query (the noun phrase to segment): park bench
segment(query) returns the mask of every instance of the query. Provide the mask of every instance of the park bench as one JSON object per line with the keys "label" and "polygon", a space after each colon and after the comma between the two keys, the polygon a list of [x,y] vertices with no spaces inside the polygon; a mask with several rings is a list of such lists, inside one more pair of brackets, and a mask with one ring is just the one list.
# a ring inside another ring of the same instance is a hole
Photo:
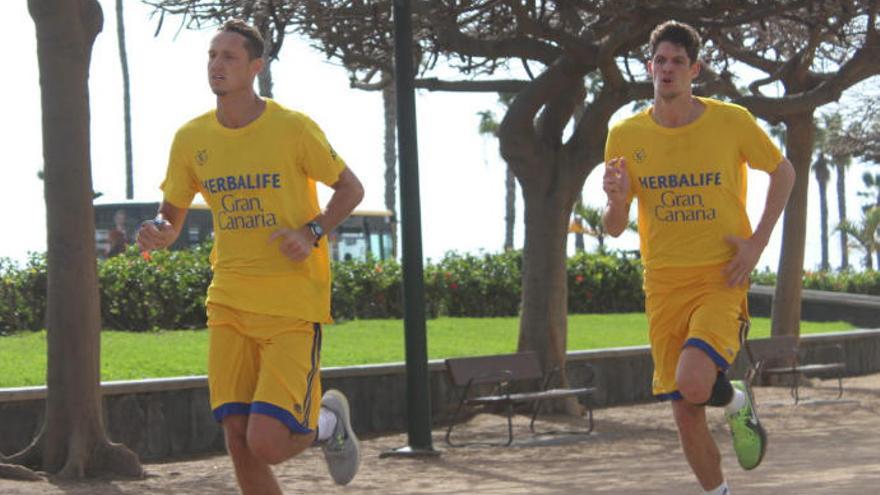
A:
{"label": "park bench", "polygon": [[[845,353],[842,344],[830,344],[822,346],[817,354],[831,359],[826,359],[819,363],[804,363],[804,353],[799,349],[797,337],[793,336],[779,336],[764,339],[747,340],[745,344],[746,351],[752,366],[747,377],[749,381],[776,375],[788,375],[792,376],[791,385],[791,393],[796,405],[800,401],[799,389],[800,381],[796,375],[829,374],[837,378],[838,384],[838,392],[837,399],[841,399],[843,394],[842,378],[846,367]],[[780,362],[792,364],[784,365],[775,364]]]}
{"label": "park bench", "polygon": [[[534,408],[529,426],[530,430],[535,433],[535,421],[541,409],[541,403],[548,400],[587,396],[597,390],[593,387],[579,388],[547,388],[558,374],[558,368],[553,369],[545,375],[535,352],[524,352],[512,354],[457,358],[450,358],[445,361],[448,375],[452,384],[460,391],[458,404],[447,431],[445,439],[450,446],[459,447],[475,443],[457,444],[452,441],[451,435],[457,419],[465,406],[490,406],[503,407],[506,412],[508,437],[506,443],[491,444],[509,446],[513,441],[513,431],[512,420],[515,405],[519,404],[532,403]],[[557,431],[541,433],[556,433],[589,434],[593,428],[593,416],[592,407],[587,403],[587,430],[561,432]],[[584,363],[589,373],[589,381],[593,381],[592,367]],[[528,391],[529,388],[534,389],[539,382],[540,389]],[[487,394],[480,393],[485,390],[490,390]]]}

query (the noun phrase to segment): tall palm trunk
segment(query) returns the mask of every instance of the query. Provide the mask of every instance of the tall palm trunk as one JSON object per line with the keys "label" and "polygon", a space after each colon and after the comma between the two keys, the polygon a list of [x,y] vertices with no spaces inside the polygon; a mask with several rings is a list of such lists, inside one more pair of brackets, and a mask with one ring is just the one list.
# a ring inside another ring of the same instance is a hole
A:
{"label": "tall palm trunk", "polygon": [[813,168],[818,187],[820,205],[820,232],[821,258],[820,269],[827,272],[830,268],[829,257],[829,242],[828,219],[829,217],[827,195],[827,187],[830,175],[824,154],[820,154],[813,166]]}
{"label": "tall palm trunk", "polygon": [[506,167],[505,190],[505,232],[504,251],[514,250],[514,231],[516,219],[515,200],[516,202],[516,180],[514,174],[510,167]]}
{"label": "tall palm trunk", "polygon": [[134,186],[133,183],[133,162],[132,139],[131,104],[130,97],[130,79],[125,38],[125,27],[123,7],[123,0],[116,0],[117,37],[119,53],[123,82],[123,98],[126,166],[125,170],[126,180],[126,199],[133,199]]}
{"label": "tall palm trunk", "polygon": [[[846,200],[846,186],[845,182],[847,166],[843,163],[835,162],[836,176],[836,185],[838,213],[838,224],[847,221]],[[847,235],[840,231],[839,238],[841,257],[840,269],[843,270],[849,269]]]}
{"label": "tall palm trunk", "polygon": [[[576,251],[580,253],[585,250],[585,242],[583,230],[580,229],[575,232],[575,247]],[[580,192],[578,199],[578,205],[583,205],[583,192]],[[583,225],[584,221],[583,219],[580,219],[581,225]],[[600,243],[601,246],[601,240]]]}
{"label": "tall palm trunk", "polygon": [[397,180],[396,115],[397,111],[396,100],[396,88],[391,74],[385,72],[382,79],[388,82],[383,88],[382,94],[383,98],[384,119],[385,131],[384,136],[385,184],[385,208],[391,212],[391,244],[392,254],[396,259],[398,252],[397,214],[396,207],[397,196],[396,187]]}

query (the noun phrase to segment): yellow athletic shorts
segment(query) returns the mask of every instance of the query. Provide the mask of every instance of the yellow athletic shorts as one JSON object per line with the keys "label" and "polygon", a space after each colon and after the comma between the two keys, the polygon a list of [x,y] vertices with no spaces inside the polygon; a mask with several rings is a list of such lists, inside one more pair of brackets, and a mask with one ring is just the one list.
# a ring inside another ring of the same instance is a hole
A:
{"label": "yellow athletic shorts", "polygon": [[215,418],[219,423],[228,415],[264,414],[278,419],[294,433],[310,433],[315,430],[320,407],[321,387],[319,366],[322,331],[320,324],[289,317],[258,314],[209,303],[207,309],[210,338],[208,372],[211,406]]}
{"label": "yellow athletic shorts", "polygon": [[680,267],[646,270],[644,284],[649,331],[654,369],[652,391],[659,400],[682,399],[675,380],[677,366],[682,349],[689,346],[696,347],[704,351],[722,371],[726,370],[735,359],[748,324],[747,285],[731,288],[727,286],[723,271],[725,264],[699,267]]}

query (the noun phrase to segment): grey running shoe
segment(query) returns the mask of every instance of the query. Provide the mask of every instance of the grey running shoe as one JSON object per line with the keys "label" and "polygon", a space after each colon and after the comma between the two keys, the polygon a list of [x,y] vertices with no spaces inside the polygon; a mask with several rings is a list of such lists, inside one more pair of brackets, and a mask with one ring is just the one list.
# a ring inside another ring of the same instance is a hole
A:
{"label": "grey running shoe", "polygon": [[745,382],[737,380],[731,382],[732,386],[744,393],[746,400],[744,405],[736,412],[727,416],[733,439],[733,446],[742,469],[749,470],[756,468],[761,462],[766,451],[767,439],[766,433],[759,420],[753,404],[751,392]]}
{"label": "grey running shoe", "polygon": [[359,469],[360,459],[359,443],[350,423],[350,407],[346,398],[339,390],[328,390],[322,397],[321,406],[336,415],[337,420],[335,428],[331,436],[321,444],[329,472],[335,483],[345,485],[351,482]]}

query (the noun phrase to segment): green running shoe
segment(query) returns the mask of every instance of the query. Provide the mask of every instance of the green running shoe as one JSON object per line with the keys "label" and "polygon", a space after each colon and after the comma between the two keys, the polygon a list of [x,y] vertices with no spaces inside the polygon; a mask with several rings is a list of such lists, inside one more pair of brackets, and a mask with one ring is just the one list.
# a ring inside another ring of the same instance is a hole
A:
{"label": "green running shoe", "polygon": [[745,396],[745,403],[736,413],[726,415],[733,439],[733,445],[739,463],[743,469],[748,470],[756,468],[762,461],[766,448],[767,440],[766,433],[759,420],[752,402],[751,392],[745,382],[737,380],[731,381],[733,387],[743,392]]}

